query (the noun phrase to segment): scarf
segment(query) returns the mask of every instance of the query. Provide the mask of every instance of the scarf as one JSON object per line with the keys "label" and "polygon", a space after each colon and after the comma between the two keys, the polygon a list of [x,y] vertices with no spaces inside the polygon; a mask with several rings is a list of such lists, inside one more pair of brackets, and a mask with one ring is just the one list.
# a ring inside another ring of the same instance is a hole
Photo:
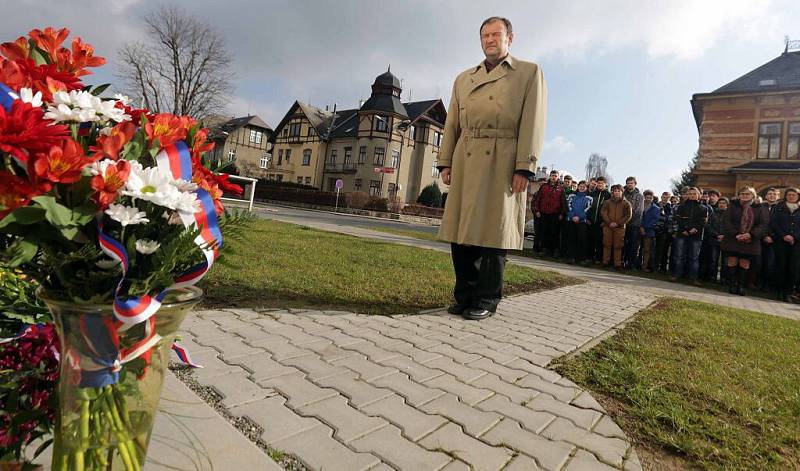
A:
{"label": "scarf", "polygon": [[790,213],[794,213],[800,206],[800,204],[798,203],[791,203],[787,202],[785,203]]}
{"label": "scarf", "polygon": [[747,234],[751,231],[754,221],[754,212],[752,208],[752,202],[746,203],[742,202],[742,215],[740,223],[740,227],[739,234]]}

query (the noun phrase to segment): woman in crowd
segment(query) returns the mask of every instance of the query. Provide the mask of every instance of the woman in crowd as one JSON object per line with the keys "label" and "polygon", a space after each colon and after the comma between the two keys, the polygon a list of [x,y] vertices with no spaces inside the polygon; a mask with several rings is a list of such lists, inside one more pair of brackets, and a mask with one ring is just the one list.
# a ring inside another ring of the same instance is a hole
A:
{"label": "woman in crowd", "polygon": [[784,199],[776,205],[771,214],[770,226],[773,234],[776,265],[776,272],[773,277],[777,284],[778,299],[786,302],[790,301],[790,295],[794,293],[800,274],[800,232],[800,210],[798,210],[800,197],[800,190],[792,187],[786,189],[784,193]]}
{"label": "woman in crowd", "polygon": [[721,244],[721,249],[726,252],[726,262],[729,278],[729,292],[733,294],[744,295],[749,282],[751,262],[761,254],[761,240],[768,226],[765,216],[766,212],[761,210],[760,204],[755,202],[757,194],[753,187],[743,187],[739,190],[738,199],[732,201],[725,215],[722,225],[722,229],[724,237]]}

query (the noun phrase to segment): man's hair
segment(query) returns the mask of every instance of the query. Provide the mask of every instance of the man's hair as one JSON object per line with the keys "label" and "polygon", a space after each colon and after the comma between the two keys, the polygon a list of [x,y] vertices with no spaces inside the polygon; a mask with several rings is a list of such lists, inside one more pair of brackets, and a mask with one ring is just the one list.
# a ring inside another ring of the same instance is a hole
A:
{"label": "man's hair", "polygon": [[596,181],[599,182],[606,182],[606,181],[605,177],[601,176],[597,177]]}
{"label": "man's hair", "polygon": [[564,175],[563,179],[566,180],[566,179],[573,180],[573,177],[571,175],[567,174],[568,175]]}
{"label": "man's hair", "polygon": [[652,190],[651,190],[648,189],[643,192],[643,196],[648,196],[646,195],[654,196],[654,194]]}
{"label": "man's hair", "polygon": [[716,195],[717,197],[721,197],[721,194],[718,190],[714,189],[709,189],[708,192],[709,196],[712,195]]}
{"label": "man's hair", "polygon": [[507,34],[510,35],[513,31],[511,22],[507,18],[496,16],[492,16],[483,21],[479,29],[479,35],[482,34],[482,30],[485,25],[495,22],[502,22],[506,29]]}
{"label": "man's hair", "polygon": [[790,192],[793,192],[799,196],[800,196],[800,189],[799,189],[796,187],[788,187],[784,189],[784,199],[786,199],[786,194]]}
{"label": "man's hair", "polygon": [[634,181],[632,182],[637,183],[637,181],[635,177],[631,176],[630,175],[627,179],[626,177],[626,183],[630,181]]}
{"label": "man's hair", "polygon": [[683,194],[688,193],[691,187],[687,186],[685,186],[680,189],[680,193]]}
{"label": "man's hair", "polygon": [[623,189],[622,185],[618,184],[614,184],[613,186],[612,184],[610,191],[618,190],[623,191]]}
{"label": "man's hair", "polygon": [[595,181],[598,181],[598,179],[594,177],[593,177],[589,179],[589,182],[593,181],[597,182]]}
{"label": "man's hair", "polygon": [[558,171],[554,169],[550,171],[550,175],[559,175],[559,171]]}
{"label": "man's hair", "polygon": [[661,196],[667,195],[669,196],[673,196],[669,191],[665,191],[663,192],[662,192]]}
{"label": "man's hair", "polygon": [[582,180],[578,182],[579,187],[581,184],[588,185],[587,181],[583,180]]}
{"label": "man's hair", "polygon": [[699,193],[697,194],[702,194],[700,188],[693,186],[689,187],[688,186],[687,193],[690,191],[696,191]]}
{"label": "man's hair", "polygon": [[767,192],[771,192],[772,191],[776,192],[779,190],[775,189],[777,188],[771,187],[767,189],[765,193]]}
{"label": "man's hair", "polygon": [[723,201],[727,204],[731,203],[730,202],[729,198],[725,197],[720,197],[718,203]]}

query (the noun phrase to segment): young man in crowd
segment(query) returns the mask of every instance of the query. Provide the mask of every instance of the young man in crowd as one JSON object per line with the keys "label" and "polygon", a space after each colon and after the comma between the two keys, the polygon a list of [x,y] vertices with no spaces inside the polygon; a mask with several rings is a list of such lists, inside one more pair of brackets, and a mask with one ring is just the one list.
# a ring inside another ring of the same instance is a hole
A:
{"label": "young man in crowd", "polygon": [[588,186],[587,190],[589,194],[596,190],[597,184],[597,178],[593,177],[589,179]]}
{"label": "young man in crowd", "polygon": [[559,172],[556,170],[552,170],[549,176],[549,180],[541,186],[533,201],[535,217],[540,218],[542,245],[542,250],[550,256],[555,256],[558,249],[560,221],[563,217],[564,212],[563,207],[564,202],[563,193],[563,188],[559,181]]}
{"label": "young man in crowd", "polygon": [[626,179],[625,190],[623,196],[630,203],[632,210],[632,216],[626,228],[624,246],[624,256],[623,263],[625,268],[632,269],[640,267],[638,256],[640,241],[640,230],[643,207],[643,196],[636,186],[637,182],[635,177],[631,176]]}
{"label": "young man in crowd", "polygon": [[673,205],[671,201],[672,194],[668,192],[663,192],[658,204],[660,208],[660,217],[655,227],[656,237],[656,254],[657,264],[654,270],[666,273],[668,269],[670,252],[673,234],[672,217]]}
{"label": "young man in crowd", "polygon": [[[774,277],[773,276],[776,268],[775,251],[775,242],[773,233],[770,227],[767,227],[766,232],[761,242],[761,247],[760,268],[756,270],[757,275],[760,271],[759,282],[759,287],[765,291],[771,291],[775,289]],[[769,221],[772,213],[780,198],[780,192],[775,188],[770,188],[766,191],[762,209],[766,214],[766,220]]]}
{"label": "young man in crowd", "polygon": [[699,254],[704,230],[708,221],[708,208],[700,202],[700,190],[694,186],[687,189],[687,199],[676,209],[674,214],[676,229],[673,245],[674,254],[672,275],[669,280],[675,281],[684,274],[684,264],[688,264],[688,278],[696,285],[700,284],[698,279],[699,263]]}
{"label": "young man in crowd", "polygon": [[596,187],[595,191],[588,193],[592,198],[592,205],[589,211],[588,220],[591,243],[593,252],[590,252],[595,263],[600,265],[603,255],[603,232],[601,210],[605,202],[612,197],[606,186],[606,180],[603,176],[597,178]]}
{"label": "young man in crowd", "polygon": [[567,217],[567,198],[576,191],[573,188],[573,177],[570,175],[564,175],[562,184],[563,188],[562,199],[563,199],[562,204],[563,216],[560,222],[558,248],[559,256],[567,258],[568,246],[568,235],[569,223]]}
{"label": "young man in crowd", "polygon": [[584,264],[588,255],[587,247],[588,235],[588,213],[592,205],[592,197],[587,194],[588,185],[584,180],[578,183],[577,191],[569,195],[567,199],[567,223],[568,227],[567,234],[568,239],[567,248],[567,255],[570,259],[570,263],[579,263]]}
{"label": "young man in crowd", "polygon": [[726,257],[725,253],[721,250],[721,244],[724,237],[722,225],[731,201],[725,197],[720,197],[717,203],[717,207],[715,211],[715,214],[719,229],[719,232],[716,243],[719,249],[718,252],[719,258],[721,262],[720,273],[720,281],[727,284],[729,277],[727,264],[724,262]]}
{"label": "young man in crowd", "polygon": [[721,221],[718,220],[716,213],[716,206],[720,195],[718,191],[713,188],[707,191],[703,190],[703,196],[700,201],[707,206],[709,212],[708,223],[704,232],[699,259],[700,266],[699,275],[699,280],[715,282],[717,280],[719,269],[719,242],[716,237],[721,233]]}
{"label": "young man in crowd", "polygon": [[611,191],[612,197],[603,204],[601,211],[601,215],[603,222],[603,262],[606,266],[610,266],[612,253],[613,251],[614,269],[618,271],[622,270],[622,253],[627,225],[631,219],[632,215],[632,209],[631,205],[623,196],[623,190],[621,185],[617,184],[612,186]]}
{"label": "young man in crowd", "polygon": [[642,253],[642,257],[641,266],[644,271],[651,272],[657,269],[657,257],[655,244],[656,232],[656,226],[661,216],[661,209],[658,204],[654,202],[654,194],[650,189],[643,192],[644,203],[643,212],[640,229]]}

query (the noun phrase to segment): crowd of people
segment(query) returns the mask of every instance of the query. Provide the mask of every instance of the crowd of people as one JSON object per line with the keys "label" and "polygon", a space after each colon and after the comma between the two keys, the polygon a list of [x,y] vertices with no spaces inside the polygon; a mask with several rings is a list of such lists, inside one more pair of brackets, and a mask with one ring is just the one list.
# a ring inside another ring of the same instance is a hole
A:
{"label": "crowd of people", "polygon": [[672,282],[684,278],[697,285],[720,282],[727,284],[730,294],[744,295],[748,289],[759,289],[772,293],[783,302],[800,302],[797,291],[800,286],[800,191],[792,186],[782,191],[770,187],[762,200],[753,187],[742,187],[735,197],[727,198],[714,189],[683,187],[678,196],[666,191],[657,197],[652,190],[639,191],[635,177],[628,177],[624,185],[614,184],[609,189],[603,176],[585,181],[575,181],[569,174],[561,178],[559,172],[554,170],[533,196],[531,208],[534,215],[534,251],[540,254],[565,259],[572,263],[603,265],[614,270],[641,270],[668,274]]}

